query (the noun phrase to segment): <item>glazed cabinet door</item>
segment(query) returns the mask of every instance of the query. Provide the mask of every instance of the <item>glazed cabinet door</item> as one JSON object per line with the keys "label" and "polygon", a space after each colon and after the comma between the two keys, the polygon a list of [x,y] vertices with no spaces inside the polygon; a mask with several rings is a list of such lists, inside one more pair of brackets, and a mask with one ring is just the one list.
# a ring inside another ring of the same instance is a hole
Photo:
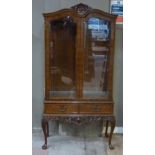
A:
{"label": "glazed cabinet door", "polygon": [[65,12],[64,14],[57,16],[54,17],[56,18],[49,17],[48,19],[48,16],[45,23],[46,25],[45,39],[46,38],[45,45],[46,51],[45,56],[46,54],[45,62],[46,60],[46,67],[45,65],[46,71],[46,99],[63,98],[76,98],[78,94],[77,88],[78,90],[77,69],[77,63],[78,41],[78,30],[79,32],[78,23],[78,19],[70,15],[69,14],[65,16]]}
{"label": "glazed cabinet door", "polygon": [[84,37],[83,42],[84,59],[83,68],[83,98],[98,98],[107,99],[111,97],[112,95],[112,79],[113,49],[113,42],[114,38],[113,37],[114,35],[112,30],[114,25],[112,25],[112,23],[110,19],[102,17],[101,15],[99,16],[95,14],[96,15],[89,15],[83,22],[83,33]]}

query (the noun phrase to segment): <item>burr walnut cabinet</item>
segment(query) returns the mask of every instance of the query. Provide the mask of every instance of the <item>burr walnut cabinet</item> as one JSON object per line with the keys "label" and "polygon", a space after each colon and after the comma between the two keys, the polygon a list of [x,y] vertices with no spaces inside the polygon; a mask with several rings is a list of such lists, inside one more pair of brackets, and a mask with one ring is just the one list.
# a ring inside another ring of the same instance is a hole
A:
{"label": "burr walnut cabinet", "polygon": [[45,24],[45,90],[44,111],[42,121],[42,127],[45,139],[45,143],[42,147],[43,149],[47,149],[47,137],[49,136],[48,121],[53,120],[62,121],[79,125],[86,123],[90,123],[94,121],[106,121],[106,128],[105,135],[108,136],[107,131],[108,125],[110,125],[109,146],[112,149],[111,141],[113,132],[115,125],[115,118],[113,112],[114,108],[113,95],[113,67],[114,51],[115,29],[116,16],[93,8],[81,3],[70,8],[50,13],[43,13]]}

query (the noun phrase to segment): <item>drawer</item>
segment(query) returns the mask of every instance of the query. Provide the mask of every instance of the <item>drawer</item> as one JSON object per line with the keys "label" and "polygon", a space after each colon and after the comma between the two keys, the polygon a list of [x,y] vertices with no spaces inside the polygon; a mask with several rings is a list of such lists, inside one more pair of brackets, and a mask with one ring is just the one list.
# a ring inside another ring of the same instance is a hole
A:
{"label": "drawer", "polygon": [[90,104],[86,103],[88,104],[80,104],[80,113],[87,114],[113,114],[113,104],[92,104],[94,103]]}
{"label": "drawer", "polygon": [[44,113],[47,114],[64,114],[67,113],[65,114],[72,113],[78,113],[78,106],[75,104],[45,104],[45,106]]}

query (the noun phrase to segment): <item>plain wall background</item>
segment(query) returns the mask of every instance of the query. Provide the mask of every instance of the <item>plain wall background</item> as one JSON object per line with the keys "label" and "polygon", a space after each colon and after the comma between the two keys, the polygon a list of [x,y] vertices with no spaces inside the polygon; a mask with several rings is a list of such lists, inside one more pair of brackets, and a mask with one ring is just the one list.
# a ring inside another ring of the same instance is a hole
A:
{"label": "plain wall background", "polygon": [[[47,12],[52,12],[61,9],[70,7],[76,4],[81,2],[86,4],[94,8],[100,9],[106,12],[109,12],[109,0],[85,0],[81,1],[75,0],[33,0],[32,3],[33,6],[32,11],[32,65],[32,118],[32,127],[35,128],[41,128],[41,120],[43,112],[44,89],[44,23],[42,13]],[[122,25],[117,25],[116,28],[116,37],[115,50],[114,71],[114,93],[113,91],[115,106],[116,126],[123,126],[123,34]],[[69,126],[64,125],[66,129],[67,131]],[[98,128],[97,124],[92,126]],[[57,126],[57,124],[56,124],[52,126]]]}

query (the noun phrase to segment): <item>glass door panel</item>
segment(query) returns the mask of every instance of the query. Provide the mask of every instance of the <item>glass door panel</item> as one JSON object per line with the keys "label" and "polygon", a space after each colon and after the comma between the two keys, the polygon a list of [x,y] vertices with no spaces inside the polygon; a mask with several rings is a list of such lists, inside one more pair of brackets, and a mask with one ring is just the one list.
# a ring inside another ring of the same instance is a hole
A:
{"label": "glass door panel", "polygon": [[99,18],[89,18],[85,24],[85,32],[84,47],[85,51],[84,56],[84,77],[83,92],[83,96],[86,97],[104,97],[108,96],[108,91],[107,87],[108,79],[107,80],[108,74],[108,59],[110,51],[109,45],[110,35],[110,22]]}
{"label": "glass door panel", "polygon": [[76,23],[74,23],[72,18],[68,16],[59,20],[51,21],[50,26],[51,30],[50,41],[50,50],[51,58],[50,56],[51,62],[51,87],[50,96],[55,97],[72,97],[76,96],[76,82],[75,67],[76,61],[75,57],[76,51]]}

